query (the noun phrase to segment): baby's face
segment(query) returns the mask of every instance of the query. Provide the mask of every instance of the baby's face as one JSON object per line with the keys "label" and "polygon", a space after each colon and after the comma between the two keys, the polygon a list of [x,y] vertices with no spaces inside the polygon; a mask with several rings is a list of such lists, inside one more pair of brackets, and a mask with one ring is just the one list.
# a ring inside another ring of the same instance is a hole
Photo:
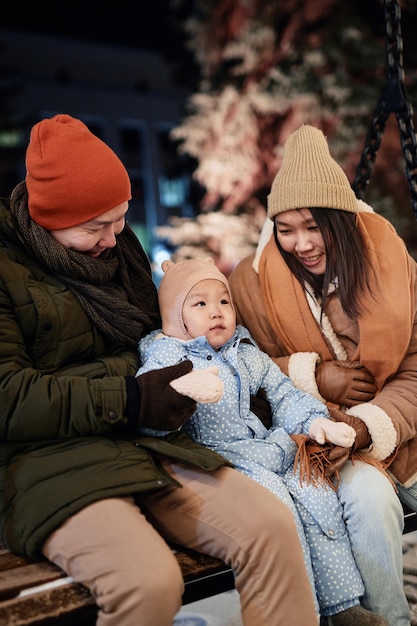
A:
{"label": "baby's face", "polygon": [[213,279],[207,279],[199,282],[192,288],[185,299],[182,312],[184,324],[189,335],[194,338],[204,335],[213,348],[219,348],[231,338],[236,330],[236,315],[227,288],[221,281]]}

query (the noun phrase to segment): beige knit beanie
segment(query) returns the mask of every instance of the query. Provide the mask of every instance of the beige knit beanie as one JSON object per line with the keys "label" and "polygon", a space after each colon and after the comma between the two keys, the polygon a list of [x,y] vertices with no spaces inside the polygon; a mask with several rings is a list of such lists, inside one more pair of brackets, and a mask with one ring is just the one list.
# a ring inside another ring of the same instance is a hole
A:
{"label": "beige knit beanie", "polygon": [[292,133],[285,143],[281,167],[275,177],[268,198],[268,217],[272,219],[276,215],[285,211],[298,208],[327,208],[338,209],[354,213],[358,212],[357,200],[345,173],[335,160],[331,157],[326,139],[321,130],[308,125],[302,125],[299,129]]}
{"label": "beige knit beanie", "polygon": [[203,259],[191,259],[174,263],[170,261],[164,261],[161,267],[165,273],[161,281],[158,291],[159,306],[162,320],[162,329],[165,334],[183,340],[188,340],[192,338],[188,333],[184,325],[182,313],[184,301],[191,290],[198,282],[208,279],[220,280],[226,286],[231,300],[229,285],[227,279],[217,267],[210,256]]}

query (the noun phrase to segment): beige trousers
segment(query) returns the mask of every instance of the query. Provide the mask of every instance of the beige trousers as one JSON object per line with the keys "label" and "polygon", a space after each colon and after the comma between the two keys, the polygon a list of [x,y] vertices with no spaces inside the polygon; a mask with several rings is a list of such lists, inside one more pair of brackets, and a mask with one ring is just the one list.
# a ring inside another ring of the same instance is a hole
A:
{"label": "beige trousers", "polygon": [[180,569],[170,549],[155,528],[167,539],[221,558],[234,567],[236,587],[240,595],[242,616],[244,626],[313,626],[317,624],[311,589],[304,566],[302,552],[291,513],[280,501],[267,490],[235,470],[226,467],[211,473],[166,463],[165,468],[182,484],[182,488],[167,488],[140,498],[141,511],[131,498],[106,499],[90,505],[68,520],[46,540],[43,549],[45,556],[90,589],[99,607],[97,626],[171,626],[175,615],[180,608],[183,585]]}

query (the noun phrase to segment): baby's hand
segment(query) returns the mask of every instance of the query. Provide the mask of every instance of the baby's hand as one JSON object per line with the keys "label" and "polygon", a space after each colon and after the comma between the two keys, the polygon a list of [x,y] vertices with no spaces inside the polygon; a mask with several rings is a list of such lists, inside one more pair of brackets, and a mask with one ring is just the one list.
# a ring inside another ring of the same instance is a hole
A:
{"label": "baby's hand", "polygon": [[223,381],[218,377],[219,372],[218,367],[212,366],[202,370],[193,370],[189,373],[179,378],[172,380],[169,384],[180,394],[191,398],[200,403],[213,403],[217,402],[222,398],[224,391],[224,386]]}
{"label": "baby's hand", "polygon": [[327,441],[343,447],[349,448],[353,445],[356,435],[356,431],[348,425],[342,422],[334,422],[329,419],[319,417],[313,420],[309,428],[309,436],[319,444],[323,444]]}

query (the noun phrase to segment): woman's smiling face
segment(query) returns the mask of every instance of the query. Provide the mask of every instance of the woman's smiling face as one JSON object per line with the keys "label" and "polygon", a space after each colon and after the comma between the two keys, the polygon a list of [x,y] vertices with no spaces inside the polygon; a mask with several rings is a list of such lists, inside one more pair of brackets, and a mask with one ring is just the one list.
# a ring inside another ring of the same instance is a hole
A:
{"label": "woman's smiling face", "polygon": [[311,273],[315,275],[324,275],[326,268],[326,250],[322,234],[309,209],[304,208],[290,210],[279,214],[275,217],[275,221],[277,232],[277,237],[280,245],[287,253],[292,254],[303,267]]}

